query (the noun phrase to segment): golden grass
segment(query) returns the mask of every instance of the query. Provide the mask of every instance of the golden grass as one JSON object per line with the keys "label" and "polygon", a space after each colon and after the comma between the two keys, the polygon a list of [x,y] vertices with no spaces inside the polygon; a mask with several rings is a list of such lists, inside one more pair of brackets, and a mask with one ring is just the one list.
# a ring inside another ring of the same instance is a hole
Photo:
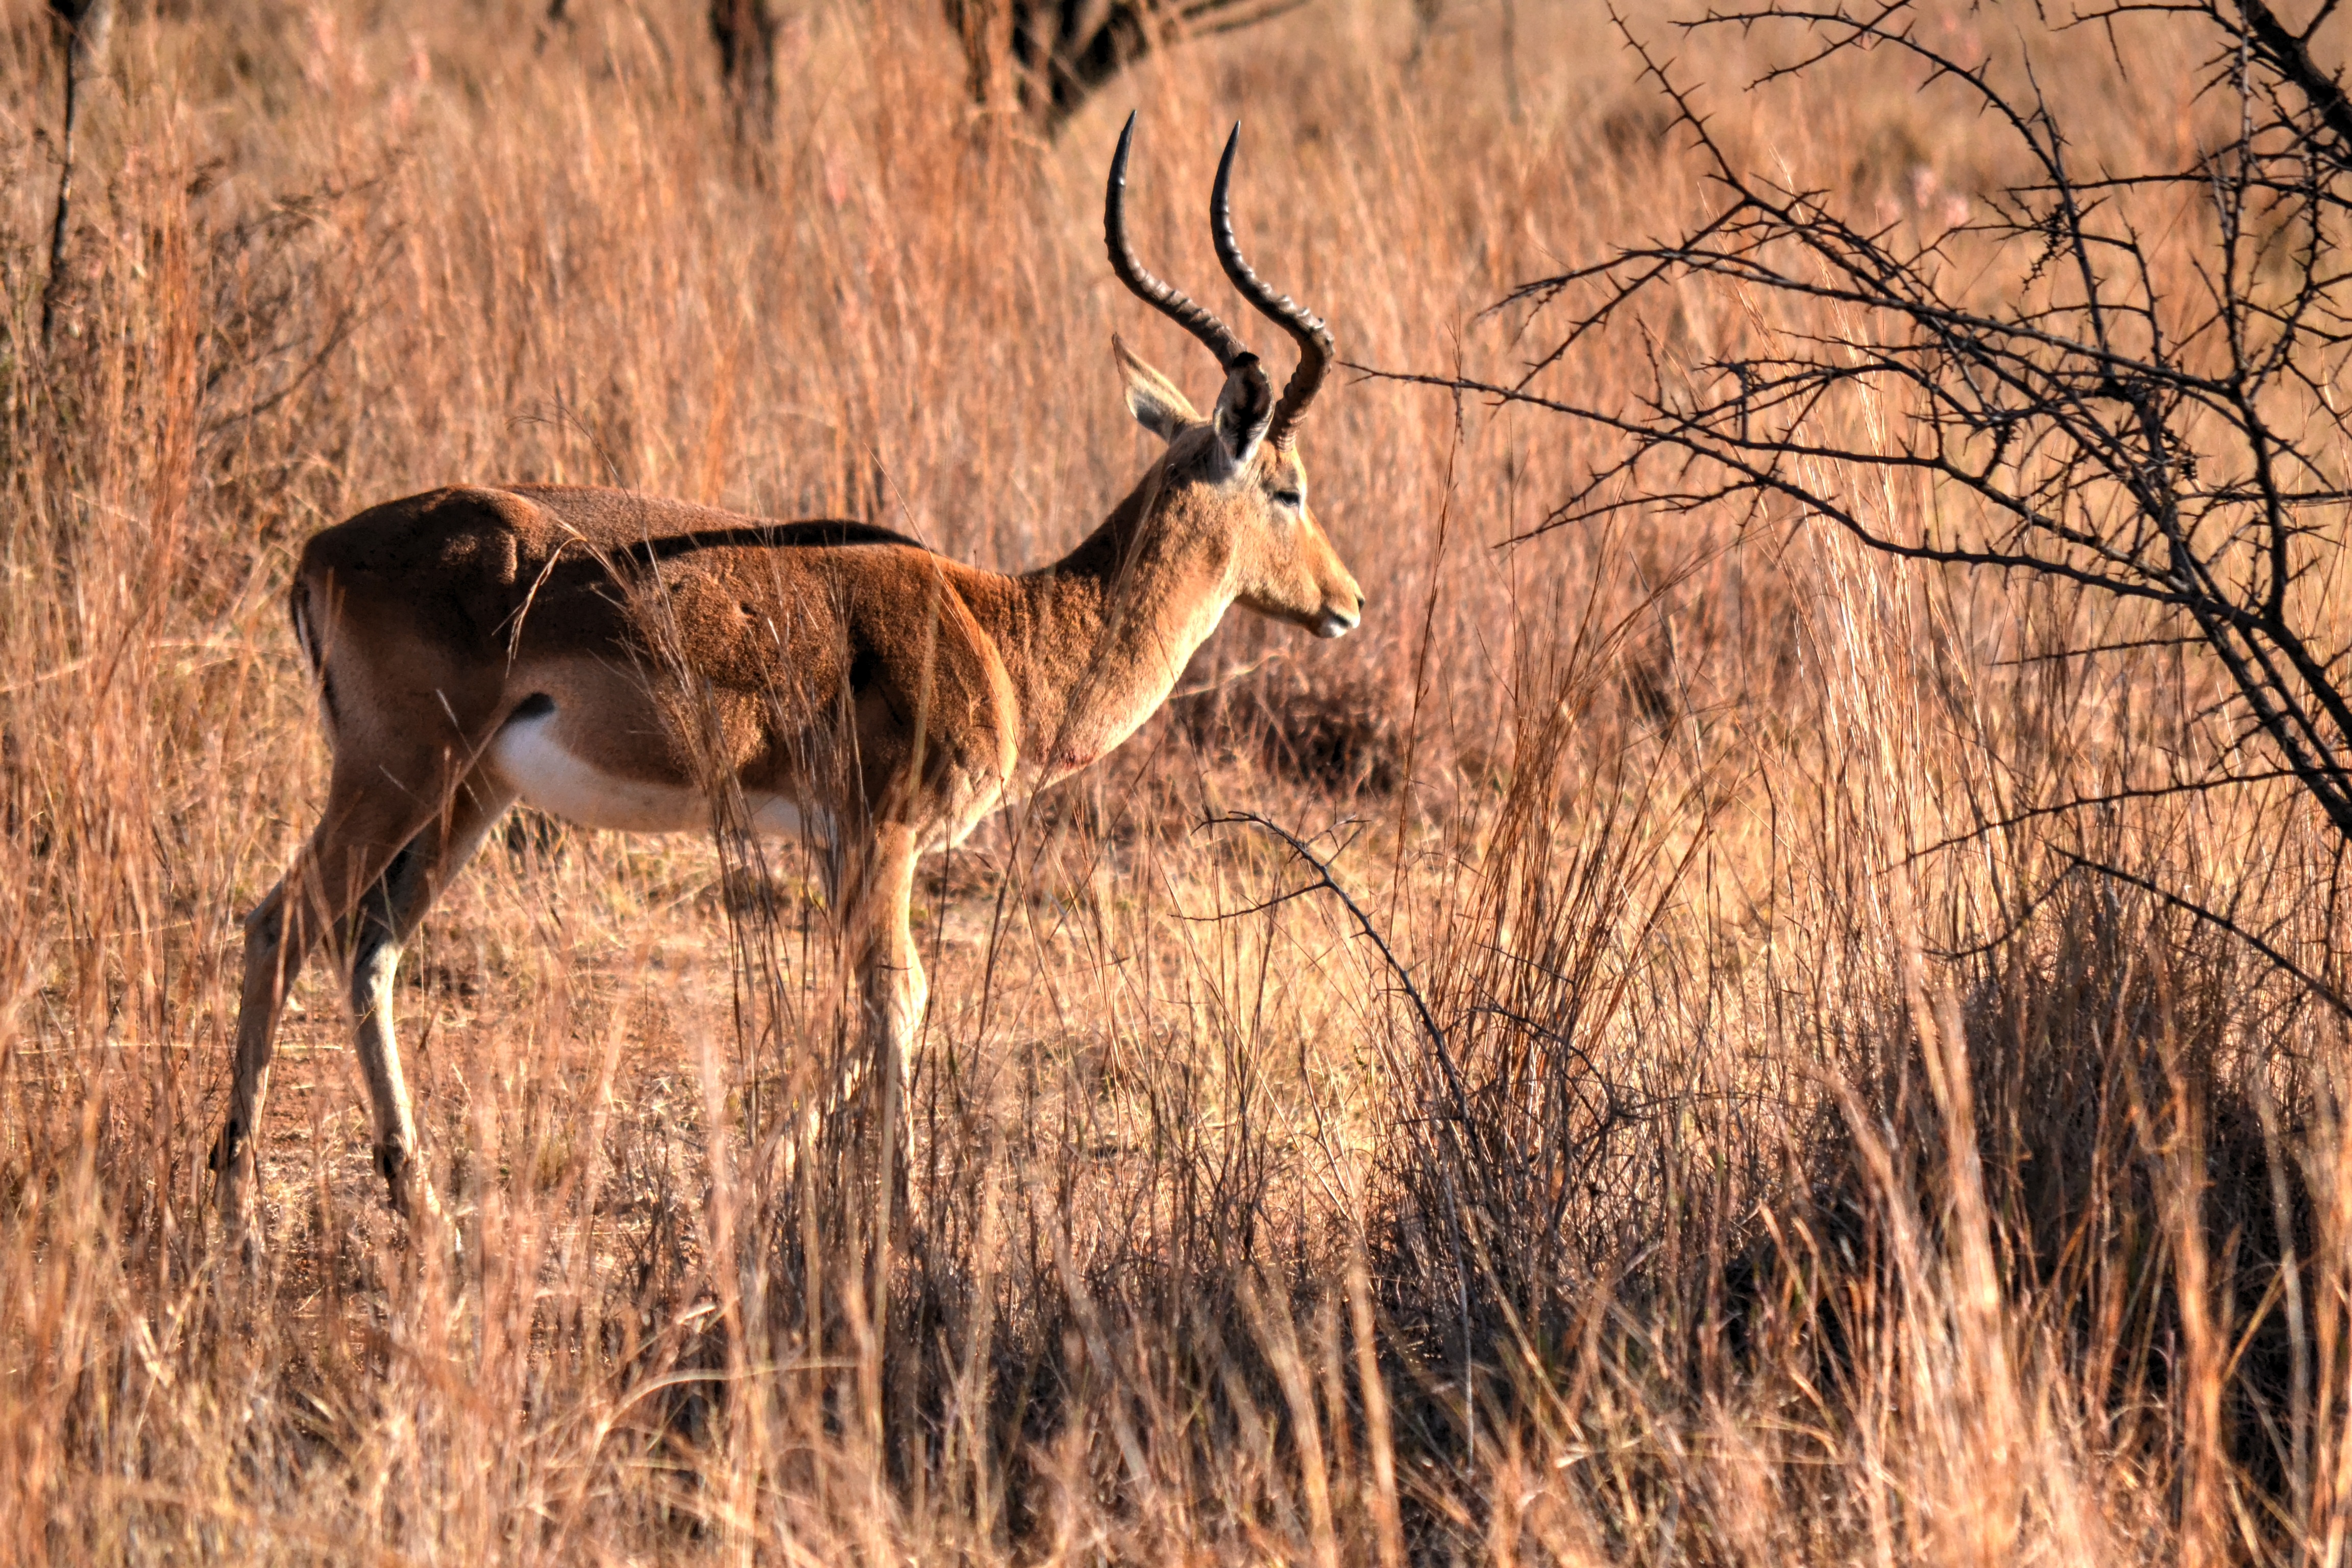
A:
{"label": "golden grass", "polygon": [[[225,1097],[240,916],[281,871],[320,797],[325,755],[279,595],[303,536],[368,502],[469,477],[612,481],[775,515],[867,514],[989,565],[1039,564],[1090,528],[1149,460],[1110,372],[1112,329],[1198,391],[1203,356],[1118,288],[1100,256],[1099,185],[1118,117],[1142,110],[1133,208],[1146,260],[1239,321],[1201,232],[1223,125],[1246,118],[1239,225],[1263,273],[1329,315],[1350,361],[1509,374],[1524,321],[1478,315],[1516,281],[1680,223],[1702,192],[1595,5],[1520,10],[1507,65],[1492,11],[1456,8],[1417,49],[1410,16],[1342,0],[1148,62],[1046,146],[964,107],[952,37],[921,3],[803,10],[788,26],[773,154],[730,149],[698,5],[583,3],[551,33],[532,5],[333,9],[245,1],[127,15],[90,110],[60,338],[38,337],[58,67],[42,16],[20,6],[0,31],[0,1553],[9,1561],[832,1562],[2339,1561],[2352,1511],[2352,1137],[2335,1113],[2344,1034],[2223,936],[2125,888],[2050,881],[2052,832],[2258,922],[2310,968],[2339,973],[2337,844],[2291,794],[2253,789],[1943,839],[2210,747],[2211,675],[2176,657],[2018,660],[2077,645],[2096,609],[1888,563],[1802,523],[1658,518],[1506,548],[1581,470],[1583,432],[1377,380],[1332,384],[1305,440],[1320,512],[1369,592],[1365,629],[1334,647],[1236,622],[1204,653],[1201,678],[1270,662],[1157,720],[1113,759],[931,869],[919,901],[934,986],[917,1081],[921,1226],[876,1271],[854,1180],[777,1181],[771,1136],[830,1047],[828,963],[793,852],[522,828],[486,851],[411,950],[403,1022],[429,1163],[462,1212],[462,1251],[420,1244],[382,1212],[335,985],[311,974],[286,1028],[262,1146],[270,1261],[247,1278],[214,1237],[204,1161]],[[1687,52],[1727,138],[1895,222],[1932,221],[2005,173],[1981,129],[1897,73],[1856,66],[1748,97],[1761,39]],[[2094,40],[1953,8],[1949,24],[2006,48],[2025,26],[2090,156],[2178,156],[2196,50],[2155,44],[2126,89]],[[1406,968],[1394,973],[1328,894],[1263,906],[1302,871],[1266,835],[1202,822],[1245,809],[1309,836]],[[1666,330],[1703,345],[1740,331],[1741,301],[1691,292]],[[1638,384],[1632,334],[1574,366],[1598,401]],[[1402,994],[1410,975],[1459,1083]]]}

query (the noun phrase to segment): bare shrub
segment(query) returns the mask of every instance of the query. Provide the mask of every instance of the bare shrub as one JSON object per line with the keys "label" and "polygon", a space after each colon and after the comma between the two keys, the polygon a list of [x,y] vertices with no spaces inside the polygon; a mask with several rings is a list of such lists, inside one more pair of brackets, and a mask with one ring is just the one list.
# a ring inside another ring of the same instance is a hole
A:
{"label": "bare shrub", "polygon": [[1344,798],[1379,799],[1393,795],[1402,784],[1405,751],[1397,723],[1387,709],[1387,693],[1364,679],[1307,681],[1288,673],[1230,683],[1176,700],[1177,721],[1190,742],[1212,757],[1240,762]]}

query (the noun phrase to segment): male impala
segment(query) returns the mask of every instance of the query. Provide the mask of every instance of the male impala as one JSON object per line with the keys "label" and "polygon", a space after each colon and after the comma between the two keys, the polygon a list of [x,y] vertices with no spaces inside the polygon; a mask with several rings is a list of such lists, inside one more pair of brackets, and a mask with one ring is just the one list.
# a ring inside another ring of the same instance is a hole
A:
{"label": "male impala", "polygon": [[290,593],[292,621],[317,679],[334,758],[328,801],[309,845],[249,919],[229,1113],[213,1154],[227,1225],[245,1232],[275,1025],[288,987],[310,947],[332,930],[347,943],[358,1052],[371,1102],[375,1160],[399,1209],[430,1202],[393,1031],[393,981],[402,944],[500,815],[517,799],[590,827],[650,832],[709,829],[717,812],[742,812],[756,829],[802,832],[825,846],[829,898],[857,978],[863,1048],[882,1069],[884,1162],[903,1135],[905,1060],[928,994],[908,917],[917,857],[961,840],[996,805],[1080,770],[1122,742],[1162,703],[1190,658],[1234,602],[1330,638],[1358,626],[1363,595],[1310,513],[1295,438],[1334,353],[1323,321],[1260,282],[1236,247],[1228,210],[1237,127],[1212,191],[1212,236],[1224,271],[1243,296],[1297,342],[1300,360],[1278,400],[1260,363],[1214,315],[1143,269],[1128,242],[1122,207],[1132,116],[1109,171],[1105,230],[1114,273],[1216,355],[1224,384],[1208,417],[1114,337],[1129,410],[1168,447],[1108,519],[1060,563],[1019,577],[969,568],[877,527],[839,522],[774,523],[618,490],[532,485],[445,489],[371,509],[309,541]]}

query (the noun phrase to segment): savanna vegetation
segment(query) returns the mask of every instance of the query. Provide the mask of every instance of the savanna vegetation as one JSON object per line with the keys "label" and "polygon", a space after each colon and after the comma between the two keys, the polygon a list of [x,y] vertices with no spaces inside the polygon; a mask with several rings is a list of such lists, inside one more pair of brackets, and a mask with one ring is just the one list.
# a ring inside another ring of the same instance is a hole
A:
{"label": "savanna vegetation", "polygon": [[[139,3],[96,32],[26,3],[0,14],[0,1547],[8,1562],[829,1563],[2342,1563],[2352,1529],[2352,1163],[2338,674],[2347,637],[2336,143],[2326,92],[2352,39],[2333,2],[2166,8],[2079,26],[2059,7],[1922,3],[1891,23],[2026,110],[2024,132],[1919,52],[1804,21],[1684,29],[1700,8],[1330,0],[1166,37],[1066,100],[1026,79],[1003,12],[904,0],[769,5]],[[1233,616],[1163,712],[1116,754],[926,865],[916,910],[932,985],[913,1079],[912,1216],[895,1222],[856,1137],[813,1163],[779,1152],[848,1037],[813,863],[793,845],[596,835],[519,813],[433,914],[402,981],[409,1073],[446,1229],[385,1212],[336,975],[319,964],[296,990],[260,1145],[267,1251],[248,1266],[209,1214],[245,912],[280,873],[317,810],[328,760],[283,594],[303,538],[365,504],[467,478],[618,483],[769,516],[866,517],[984,565],[1039,565],[1094,526],[1156,453],[1120,405],[1112,331],[1207,402],[1206,356],[1116,283],[1102,253],[1103,172],[1128,110],[1140,110],[1129,218],[1148,263],[1288,357],[1223,283],[1206,240],[1207,190],[1227,125],[1244,122],[1236,217],[1259,271],[1330,319],[1343,360],[1301,441],[1318,514],[1367,592],[1363,628],[1335,644]],[[2280,647],[2294,634],[2276,724],[2230,649]],[[1935,426],[1952,470],[1886,462]],[[2232,359],[2282,370],[2226,407]],[[69,79],[74,183],[57,222]],[[2126,323],[2084,338],[2107,284]],[[2254,450],[2299,465],[2266,492]]]}

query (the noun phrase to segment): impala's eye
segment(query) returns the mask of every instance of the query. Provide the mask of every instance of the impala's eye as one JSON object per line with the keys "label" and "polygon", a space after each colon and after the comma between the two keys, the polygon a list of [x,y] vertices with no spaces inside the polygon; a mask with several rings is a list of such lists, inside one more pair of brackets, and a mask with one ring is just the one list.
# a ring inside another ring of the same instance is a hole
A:
{"label": "impala's eye", "polygon": [[1271,499],[1277,504],[1297,510],[1304,505],[1304,493],[1297,489],[1283,489],[1275,493]]}

